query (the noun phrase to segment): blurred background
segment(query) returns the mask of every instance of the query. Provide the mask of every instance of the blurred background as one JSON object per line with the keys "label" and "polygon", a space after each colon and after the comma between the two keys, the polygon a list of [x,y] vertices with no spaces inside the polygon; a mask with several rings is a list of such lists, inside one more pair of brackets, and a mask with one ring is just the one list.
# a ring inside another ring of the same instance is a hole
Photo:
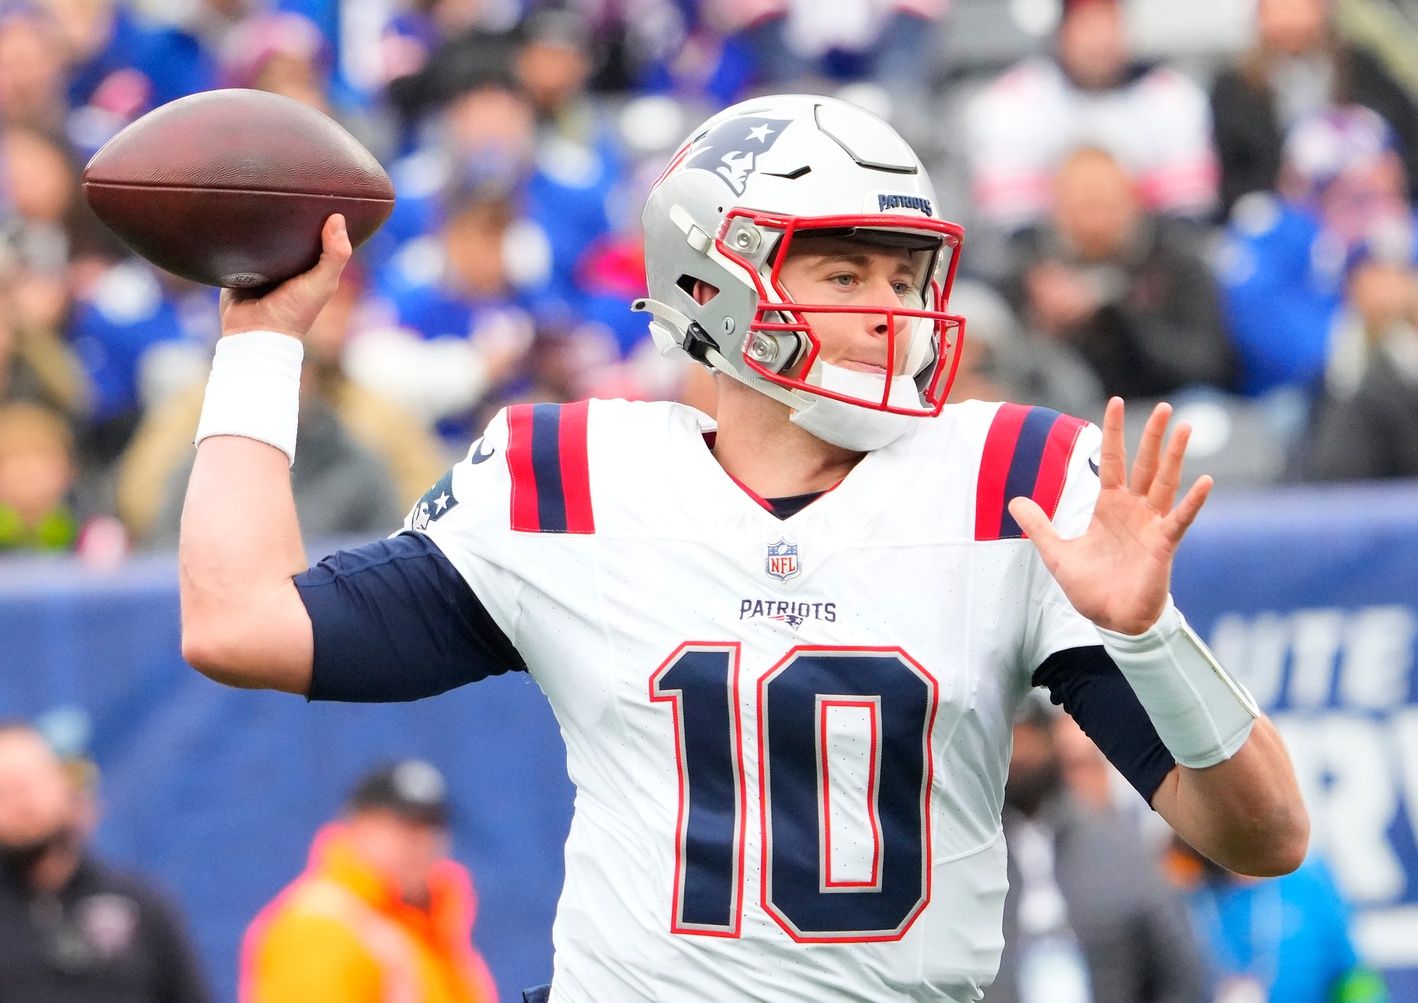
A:
{"label": "blurred background", "polygon": [[[888,117],[928,162],[944,212],[968,232],[951,308],[968,318],[965,358],[953,397],[1037,402],[1097,421],[1108,395],[1124,394],[1136,419],[1165,396],[1194,427],[1188,472],[1215,474],[1219,490],[1184,551],[1175,590],[1187,615],[1283,725],[1316,819],[1315,856],[1339,900],[1353,968],[1381,970],[1392,999],[1418,1001],[1418,219],[1418,0],[321,0],[0,0],[0,717],[40,721],[53,741],[98,765],[98,851],[164,887],[182,910],[216,999],[232,1001],[241,930],[301,865],[311,836],[363,768],[412,754],[438,763],[455,794],[454,854],[471,866],[483,901],[475,936],[506,998],[550,976],[550,928],[571,801],[555,728],[534,686],[506,678],[405,708],[308,707],[292,697],[228,693],[184,667],[179,657],[173,547],[202,389],[217,330],[216,290],[187,284],[135,258],[88,212],[78,183],[84,162],[119,129],[162,103],[205,88],[253,87],[285,94],[332,114],[386,164],[399,196],[391,220],[362,248],[308,342],[295,494],[313,558],[340,541],[388,533],[501,405],[600,396],[684,399],[712,412],[712,387],[680,363],[660,358],[628,301],[645,292],[638,216],[648,188],[689,128],[728,102],[774,90],[836,94]],[[1208,950],[1218,915],[1172,867],[1165,874],[1192,909],[1211,992],[1259,951]],[[1299,997],[1254,972],[1276,1000]]]}

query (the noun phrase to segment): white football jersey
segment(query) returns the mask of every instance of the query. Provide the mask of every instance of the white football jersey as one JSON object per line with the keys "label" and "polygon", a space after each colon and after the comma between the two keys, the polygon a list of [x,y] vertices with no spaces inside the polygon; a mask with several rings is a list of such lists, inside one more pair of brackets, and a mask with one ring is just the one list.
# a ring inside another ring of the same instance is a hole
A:
{"label": "white football jersey", "polygon": [[429,533],[516,647],[556,712],[577,793],[555,933],[554,1003],[974,1001],[998,969],[1006,869],[1000,818],[1013,716],[1034,671],[1053,651],[1099,643],[1095,628],[1073,609],[1003,506],[1017,494],[1033,494],[1066,536],[1085,529],[1099,489],[1090,461],[1101,437],[1096,427],[1042,408],[968,402],[915,422],[896,443],[867,455],[839,485],[786,520],[778,519],[718,465],[706,443],[709,419],[682,404],[596,401],[513,407],[499,414],[452,475],[450,491],[412,513],[408,527]]}

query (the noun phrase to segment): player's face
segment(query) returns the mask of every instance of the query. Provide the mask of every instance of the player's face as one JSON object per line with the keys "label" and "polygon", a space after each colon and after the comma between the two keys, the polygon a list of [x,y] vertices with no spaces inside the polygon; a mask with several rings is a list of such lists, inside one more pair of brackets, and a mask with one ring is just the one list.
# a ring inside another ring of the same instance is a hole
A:
{"label": "player's face", "polygon": [[[910,250],[878,247],[840,237],[796,237],[779,272],[780,282],[795,302],[818,305],[862,307],[860,312],[804,312],[821,344],[821,361],[862,372],[900,374],[908,349],[909,317],[889,317],[883,310],[896,307],[920,310],[921,300],[915,286],[917,269]],[[895,341],[888,338],[888,320],[894,320]]]}

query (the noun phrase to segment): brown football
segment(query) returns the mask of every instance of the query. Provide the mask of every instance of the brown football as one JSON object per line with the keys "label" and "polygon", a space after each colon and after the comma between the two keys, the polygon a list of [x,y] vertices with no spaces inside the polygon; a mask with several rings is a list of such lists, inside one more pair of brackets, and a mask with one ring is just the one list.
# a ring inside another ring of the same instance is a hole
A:
{"label": "brown football", "polygon": [[320,255],[320,229],[330,213],[343,213],[354,246],[369,238],[387,218],[395,204],[391,180],[372,154],[330,117],[293,99],[257,90],[231,89],[199,93],[162,105],[122,130],[93,156],[83,174],[85,197],[100,219],[139,254],[168,271],[205,284],[244,289],[267,287],[311,268]]}

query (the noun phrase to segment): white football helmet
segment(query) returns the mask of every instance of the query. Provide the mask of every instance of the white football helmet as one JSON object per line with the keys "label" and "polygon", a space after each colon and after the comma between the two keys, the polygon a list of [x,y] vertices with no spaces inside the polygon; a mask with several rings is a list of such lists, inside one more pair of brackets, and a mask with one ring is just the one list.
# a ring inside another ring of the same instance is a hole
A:
{"label": "white football helmet", "polygon": [[[678,150],[652,190],[643,214],[649,296],[632,305],[651,314],[650,332],[666,355],[679,351],[792,407],[794,421],[825,440],[854,449],[875,449],[898,436],[910,416],[937,416],[943,407],[959,359],[964,319],[944,312],[964,231],[938,215],[934,190],[918,157],[888,124],[861,108],[826,96],[788,95],[756,98],[730,107],[700,126]],[[867,307],[794,302],[779,280],[779,272],[795,237],[830,234],[908,250],[915,265],[915,297]],[[887,318],[887,358],[897,358],[898,327],[907,339],[904,372],[889,378],[847,370],[824,362],[811,317],[828,313],[854,312]],[[719,291],[701,305],[692,294],[697,280]]]}

